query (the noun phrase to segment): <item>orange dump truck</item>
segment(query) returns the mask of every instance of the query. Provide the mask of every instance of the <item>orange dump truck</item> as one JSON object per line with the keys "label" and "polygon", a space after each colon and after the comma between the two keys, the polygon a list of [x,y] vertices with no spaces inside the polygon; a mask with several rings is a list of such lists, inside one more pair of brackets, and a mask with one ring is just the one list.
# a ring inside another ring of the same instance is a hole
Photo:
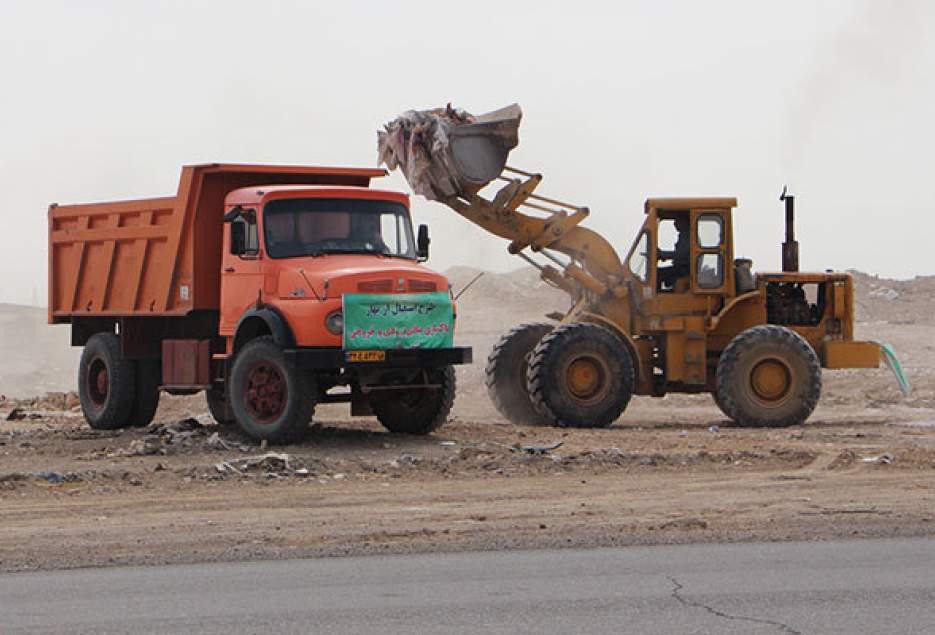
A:
{"label": "orange dump truck", "polygon": [[471,349],[453,346],[454,310],[448,279],[419,264],[428,258],[428,231],[424,225],[414,237],[406,194],[369,188],[371,179],[386,175],[383,169],[211,164],[184,167],[176,197],[49,207],[49,323],[72,325],[72,345],[84,347],[78,374],[81,407],[92,428],[147,425],[153,418],[161,390],[177,395],[205,391],[210,411],[219,423],[237,423],[250,437],[280,442],[294,438],[309,425],[316,403],[350,402],[352,415],[374,415],[392,432],[427,433],[445,422],[455,392],[453,365],[471,362]]}

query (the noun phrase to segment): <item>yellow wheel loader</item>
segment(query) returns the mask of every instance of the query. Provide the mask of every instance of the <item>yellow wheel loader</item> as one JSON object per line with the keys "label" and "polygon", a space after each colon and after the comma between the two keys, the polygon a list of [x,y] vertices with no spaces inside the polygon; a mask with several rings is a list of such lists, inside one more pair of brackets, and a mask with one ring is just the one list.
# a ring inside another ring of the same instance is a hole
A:
{"label": "yellow wheel loader", "polygon": [[[478,118],[450,108],[405,115],[386,126],[379,139],[380,158],[391,168],[401,167],[416,192],[442,203],[484,229],[509,241],[508,250],[538,269],[543,280],[567,292],[572,301],[566,311],[549,315],[557,324],[523,324],[504,335],[488,357],[487,384],[493,403],[504,416],[515,423],[583,427],[607,427],[623,413],[633,395],[662,396],[669,392],[710,393],[724,414],[741,426],[782,426],[804,422],[815,409],[821,394],[822,369],[878,368],[881,352],[878,343],[854,341],[854,287],[849,273],[799,273],[797,243],[794,237],[794,198],[784,192],[787,237],[782,247],[782,273],[751,272],[751,260],[735,259],[732,236],[735,198],[649,198],[644,205],[645,221],[623,259],[606,239],[581,224],[590,210],[539,194],[542,176],[506,166],[507,154],[516,144],[521,111],[516,105]],[[480,190],[495,179],[503,185],[493,196],[481,196]]]}

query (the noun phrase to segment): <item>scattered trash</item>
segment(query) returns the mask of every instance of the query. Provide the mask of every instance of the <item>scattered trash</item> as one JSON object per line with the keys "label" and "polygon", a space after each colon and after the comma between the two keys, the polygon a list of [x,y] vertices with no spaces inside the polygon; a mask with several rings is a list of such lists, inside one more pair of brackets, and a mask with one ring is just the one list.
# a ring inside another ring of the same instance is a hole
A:
{"label": "scattered trash", "polygon": [[58,473],[51,471],[44,471],[34,474],[38,478],[43,479],[51,483],[61,483],[65,481],[64,476]]}
{"label": "scattered trash", "polygon": [[[269,476],[286,476],[302,468],[293,467],[293,459],[289,454],[270,452],[260,456],[231,459],[214,465],[217,472],[223,474],[227,473],[246,474],[251,472],[260,471]],[[308,474],[307,469],[304,475]]]}
{"label": "scattered trash", "polygon": [[456,446],[457,444],[456,442],[452,441],[441,441],[439,445],[449,447],[453,446]]}
{"label": "scattered trash", "polygon": [[174,448],[185,447],[197,447],[218,450],[248,452],[254,449],[248,445],[230,442],[222,438],[213,424],[202,422],[201,418],[189,417],[173,423],[160,423],[152,424],[147,430],[147,434],[141,439],[132,440],[124,455],[133,456],[166,455]]}
{"label": "scattered trash", "polygon": [[70,473],[63,474],[53,471],[43,471],[34,474],[35,477],[46,481],[50,483],[57,484],[68,482],[75,482],[83,480],[78,474]]}
{"label": "scattered trash", "polygon": [[890,464],[895,461],[895,457],[890,453],[885,453],[878,456],[865,457],[861,459],[864,463],[881,464]]}
{"label": "scattered trash", "polygon": [[549,445],[524,445],[517,447],[520,451],[531,454],[545,454],[559,448],[563,445],[563,442],[559,441]]}
{"label": "scattered trash", "polygon": [[717,425],[713,425],[709,426],[708,431],[712,433],[719,433],[721,428]]}
{"label": "scattered trash", "polygon": [[678,435],[680,437],[686,437],[688,436],[688,432],[685,430],[681,430]]}

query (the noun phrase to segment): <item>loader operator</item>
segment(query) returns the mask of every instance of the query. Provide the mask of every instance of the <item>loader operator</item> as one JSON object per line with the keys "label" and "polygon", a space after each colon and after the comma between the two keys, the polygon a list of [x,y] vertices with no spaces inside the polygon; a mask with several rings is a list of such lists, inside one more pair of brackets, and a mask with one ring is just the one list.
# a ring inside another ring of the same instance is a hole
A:
{"label": "loader operator", "polygon": [[667,260],[673,263],[669,266],[657,268],[660,291],[674,291],[677,279],[690,276],[690,222],[688,218],[680,217],[675,220],[675,228],[678,233],[676,242],[672,251],[658,250],[658,259],[662,261]]}

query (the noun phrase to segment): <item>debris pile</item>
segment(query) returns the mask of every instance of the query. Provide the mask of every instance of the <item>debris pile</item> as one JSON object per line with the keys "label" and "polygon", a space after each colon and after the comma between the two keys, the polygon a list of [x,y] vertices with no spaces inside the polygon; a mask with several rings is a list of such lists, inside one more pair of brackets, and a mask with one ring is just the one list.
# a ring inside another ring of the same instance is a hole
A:
{"label": "debris pile", "polygon": [[133,456],[166,455],[181,448],[197,448],[232,451],[248,452],[252,449],[249,445],[231,442],[221,437],[214,424],[207,423],[195,418],[187,418],[173,423],[156,423],[149,426],[146,435],[131,442],[128,448],[124,451],[124,455]]}
{"label": "debris pile", "polygon": [[81,416],[79,396],[74,392],[47,392],[45,396],[28,399],[11,400],[0,395],[0,418],[7,421],[36,420],[48,418],[75,417]]}

